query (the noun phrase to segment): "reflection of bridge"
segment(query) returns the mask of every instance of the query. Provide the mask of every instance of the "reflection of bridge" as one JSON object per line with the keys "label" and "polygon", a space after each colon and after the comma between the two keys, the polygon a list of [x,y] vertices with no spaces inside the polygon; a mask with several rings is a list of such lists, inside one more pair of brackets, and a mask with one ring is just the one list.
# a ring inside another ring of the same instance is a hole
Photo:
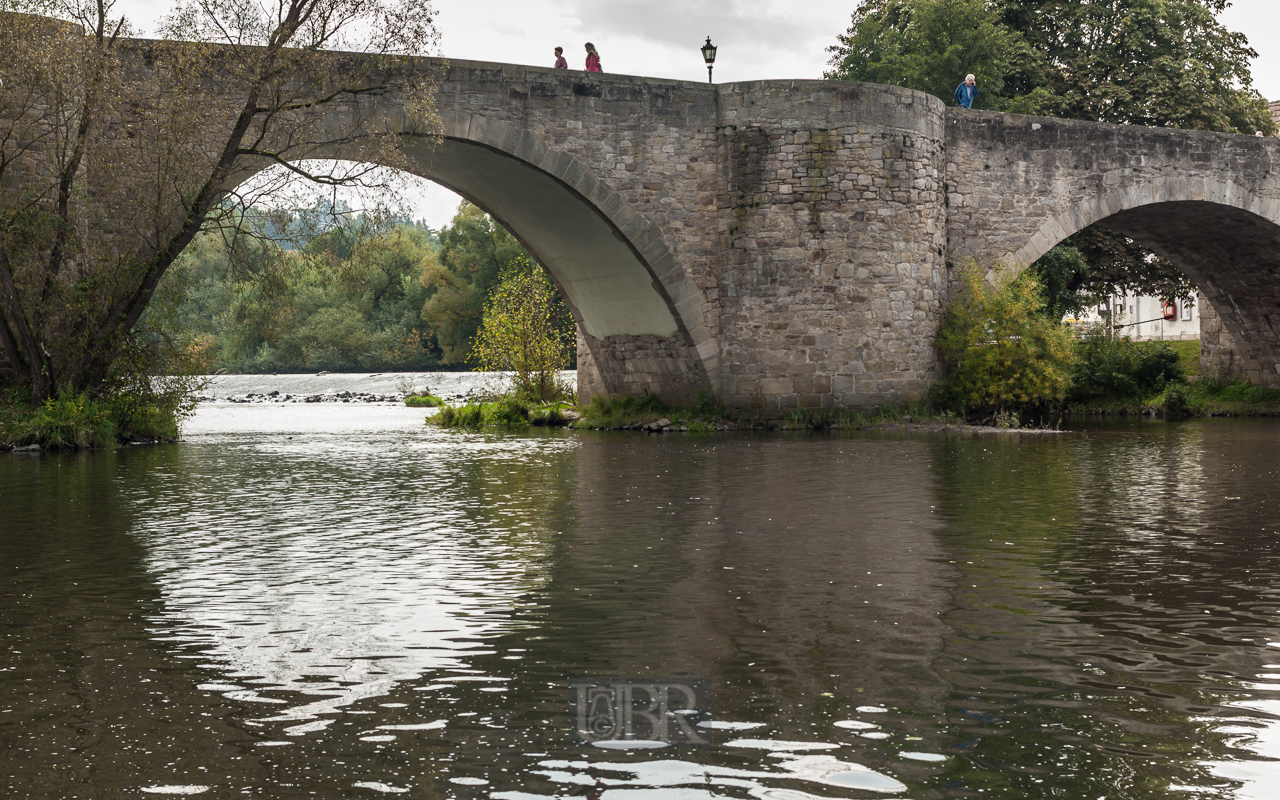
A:
{"label": "reflection of bridge", "polygon": [[[731,406],[768,413],[795,406],[860,405],[919,396],[936,377],[935,333],[948,293],[948,269],[970,257],[1025,266],[1072,232],[1099,222],[1141,241],[1187,270],[1213,308],[1204,347],[1210,356],[1234,352],[1235,366],[1257,382],[1280,386],[1280,195],[1280,143],[1251,137],[1098,124],[946,109],[937,98],[900,88],[828,81],[773,81],[720,86],[456,60],[442,70],[438,104],[445,128],[442,145],[408,144],[415,172],[456,190],[503,222],[549,270],[571,305],[580,328],[580,386],[586,393],[653,394],[684,401],[703,388]],[[376,116],[403,117],[395,94],[362,98]]]}

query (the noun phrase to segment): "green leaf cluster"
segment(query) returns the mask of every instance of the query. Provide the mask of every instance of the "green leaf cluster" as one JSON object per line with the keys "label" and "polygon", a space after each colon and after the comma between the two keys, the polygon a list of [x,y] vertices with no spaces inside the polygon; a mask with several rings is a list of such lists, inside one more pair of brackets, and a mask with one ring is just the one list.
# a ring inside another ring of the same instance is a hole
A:
{"label": "green leaf cluster", "polygon": [[1223,0],[1110,0],[1101,3],[1070,0],[866,0],[853,13],[850,28],[829,51],[832,55],[827,77],[904,86],[933,94],[950,103],[956,86],[971,72],[977,77],[980,107],[1022,113],[1127,124],[1253,134],[1258,129],[1269,135],[1276,131],[1265,101],[1252,87],[1250,63],[1257,56],[1244,34],[1228,30],[1215,18],[1228,4]]}
{"label": "green leaf cluster", "polygon": [[544,270],[527,258],[521,258],[503,273],[500,283],[489,295],[473,352],[473,361],[481,371],[512,372],[517,393],[544,402],[558,399],[570,391],[558,374],[569,367],[576,342],[575,329],[564,305]]}
{"label": "green leaf cluster", "polygon": [[473,204],[464,201],[450,226],[440,232],[440,246],[436,258],[424,264],[422,282],[428,289],[428,298],[421,313],[445,364],[460,365],[468,360],[484,311],[485,301],[504,273],[522,259],[529,259],[528,254],[514,237]]}
{"label": "green leaf cluster", "polygon": [[177,306],[180,326],[195,332],[211,369],[248,373],[315,371],[355,371],[426,370],[439,366],[439,355],[432,351],[420,313],[429,292],[420,279],[424,265],[437,252],[433,234],[420,226],[401,224],[377,231],[330,230],[298,249],[286,249],[270,238],[242,237],[230,241],[217,231],[201,233],[170,270],[160,291]]}
{"label": "green leaf cluster", "polygon": [[1085,403],[1100,399],[1144,398],[1163,391],[1168,384],[1185,382],[1186,374],[1181,365],[1179,356],[1168,344],[1161,342],[1136,342],[1126,337],[1117,337],[1101,331],[1086,336],[1075,344],[1077,359],[1073,365],[1071,387],[1069,400],[1074,403]]}
{"label": "green leaf cluster", "polygon": [[1040,59],[1018,32],[1007,27],[997,6],[985,0],[866,0],[853,13],[851,27],[829,51],[832,55],[827,78],[889,84],[921,90],[951,102],[955,89],[968,73],[974,73],[981,93],[974,107],[999,109],[1008,107],[1007,77],[1037,70]]}
{"label": "green leaf cluster", "polygon": [[961,289],[957,298],[949,306],[936,344],[947,376],[934,387],[932,399],[938,406],[968,413],[1051,406],[1062,402],[1070,386],[1074,356],[1071,330],[1044,314],[1045,304],[1033,274],[1025,271],[1018,275],[992,275],[990,284],[976,260],[961,268]]}
{"label": "green leaf cluster", "polygon": [[[450,225],[438,232],[402,219],[372,220],[344,209],[322,209],[319,201],[314,208],[277,209],[249,220],[229,231],[214,228],[199,235],[166,274],[146,319],[156,323],[163,316],[166,330],[190,332],[205,369],[244,373],[319,371],[423,371],[464,365],[470,356],[488,297],[506,271],[528,269],[528,255],[512,236],[474,205],[464,202]],[[562,318],[572,328],[572,319],[565,310]]]}

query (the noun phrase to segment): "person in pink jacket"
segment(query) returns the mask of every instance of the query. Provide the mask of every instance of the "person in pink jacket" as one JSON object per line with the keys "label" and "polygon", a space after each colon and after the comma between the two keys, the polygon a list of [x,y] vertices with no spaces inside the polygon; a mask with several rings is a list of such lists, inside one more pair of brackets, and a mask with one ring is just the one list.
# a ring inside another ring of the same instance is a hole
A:
{"label": "person in pink jacket", "polygon": [[586,72],[602,72],[599,54],[593,44],[589,42],[584,45],[587,51],[586,62]]}
{"label": "person in pink jacket", "polygon": [[555,60],[554,68],[559,69],[567,69],[568,65],[566,60],[563,56],[563,48],[558,46],[554,48]]}

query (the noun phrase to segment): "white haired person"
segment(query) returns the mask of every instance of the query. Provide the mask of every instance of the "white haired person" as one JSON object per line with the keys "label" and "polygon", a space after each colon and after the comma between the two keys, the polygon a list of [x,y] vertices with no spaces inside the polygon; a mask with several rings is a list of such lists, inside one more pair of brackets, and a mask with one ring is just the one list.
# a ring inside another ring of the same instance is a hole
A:
{"label": "white haired person", "polygon": [[602,72],[600,61],[600,57],[595,47],[592,43],[588,42],[585,46],[587,54],[586,59],[586,72]]}
{"label": "white haired person", "polygon": [[965,81],[958,86],[955,92],[955,99],[958,106],[966,108],[972,108],[974,101],[979,97],[979,91],[976,86],[976,80],[974,74],[967,74]]}

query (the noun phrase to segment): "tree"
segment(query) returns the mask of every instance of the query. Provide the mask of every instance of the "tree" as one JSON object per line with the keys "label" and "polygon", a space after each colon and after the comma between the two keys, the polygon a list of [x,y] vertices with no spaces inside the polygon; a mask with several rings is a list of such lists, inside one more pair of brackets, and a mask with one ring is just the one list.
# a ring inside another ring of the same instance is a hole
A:
{"label": "tree", "polygon": [[528,259],[521,258],[502,274],[500,282],[485,304],[482,324],[476,338],[472,359],[482,371],[509,371],[513,373],[517,392],[531,398],[544,401],[557,400],[569,390],[560,381],[559,372],[568,368],[576,342],[574,326],[565,323],[567,314],[554,286],[542,268]]}
{"label": "tree", "polygon": [[[144,320],[159,308],[176,308],[175,327],[192,332],[213,359],[212,367],[237,372],[353,371],[424,370],[440,366],[420,316],[427,291],[419,279],[424,263],[435,259],[438,246],[431,231],[413,224],[369,225],[359,214],[291,250],[260,234],[226,239],[219,230],[201,233],[168,271]],[[249,225],[268,224],[277,231],[294,227],[277,215],[271,220],[250,221]],[[305,216],[311,209],[300,208],[297,215]],[[291,234],[286,244],[300,243]]]}
{"label": "tree", "polygon": [[1083,3],[1066,0],[1003,0],[1002,18],[1007,29],[1018,34],[1044,58],[1044,72],[1004,76],[1013,91],[1027,97],[1038,92],[1035,113],[1066,118],[1139,125],[1252,134],[1259,129],[1270,136],[1277,131],[1264,99],[1252,87],[1250,64],[1257,54],[1249,45],[1245,34],[1228,30],[1215,17],[1230,4],[1225,0],[1117,0]]}
{"label": "tree", "polygon": [[[164,24],[161,41],[129,40],[129,22],[100,0],[0,0],[0,60],[6,75],[0,95],[0,344],[21,385],[37,401],[66,392],[101,391],[117,368],[163,275],[202,229],[241,225],[244,210],[294,177],[333,186],[387,182],[377,167],[407,167],[401,148],[407,137],[380,124],[363,98],[377,93],[398,92],[415,127],[406,133],[435,136],[432,75],[412,58],[430,51],[436,40],[429,0],[287,0],[266,6],[241,0],[180,0]],[[315,162],[324,140],[358,155],[358,163]],[[270,165],[280,168],[274,177],[244,182]]]}
{"label": "tree", "polygon": [[1079,2],[1075,0],[866,0],[853,12],[851,27],[828,52],[832,52],[830,78],[887,83],[930,92],[950,103],[955,86],[970,72],[976,74],[988,108],[1117,123],[1253,134],[1257,129],[1271,135],[1276,129],[1264,99],[1253,89],[1249,63],[1257,56],[1244,34],[1228,30],[1215,18],[1228,4],[1227,0],[1109,0],[1105,2]]}
{"label": "tree", "polygon": [[987,0],[867,0],[853,12],[852,25],[836,46],[830,47],[832,69],[825,74],[830,79],[872,82],[902,86],[928,92],[950,103],[955,89],[968,72],[975,74],[981,91],[976,107],[1005,109],[1010,99],[1005,93],[1006,75],[1036,73],[1041,58],[1019,34],[1003,24],[999,9]]}
{"label": "tree", "polygon": [[422,310],[422,318],[427,322],[445,364],[462,364],[467,360],[481,322],[486,299],[498,284],[502,274],[514,268],[519,262],[531,260],[528,254],[514,237],[476,206],[464,201],[449,226],[440,232],[440,250],[436,259],[424,262],[422,281],[431,293]]}

